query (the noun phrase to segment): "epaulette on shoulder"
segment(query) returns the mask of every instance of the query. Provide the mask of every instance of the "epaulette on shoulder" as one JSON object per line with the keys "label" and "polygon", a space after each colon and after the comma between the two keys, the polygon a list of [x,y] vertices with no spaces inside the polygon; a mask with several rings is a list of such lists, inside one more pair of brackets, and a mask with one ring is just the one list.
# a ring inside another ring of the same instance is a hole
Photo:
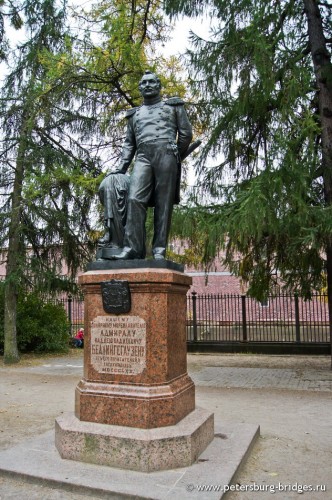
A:
{"label": "epaulette on shoulder", "polygon": [[129,118],[134,115],[137,109],[136,107],[131,109],[130,109],[126,111],[125,117],[128,118]]}
{"label": "epaulette on shoulder", "polygon": [[166,100],[165,99],[165,104],[173,106],[182,105],[184,105],[185,104],[183,100],[181,98],[177,97],[173,97]]}

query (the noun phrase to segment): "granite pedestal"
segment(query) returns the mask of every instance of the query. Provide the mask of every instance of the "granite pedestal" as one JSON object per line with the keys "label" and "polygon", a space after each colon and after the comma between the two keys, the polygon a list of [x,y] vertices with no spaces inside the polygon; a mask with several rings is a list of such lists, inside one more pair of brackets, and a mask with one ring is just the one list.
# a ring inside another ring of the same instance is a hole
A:
{"label": "granite pedestal", "polygon": [[[76,388],[75,416],[60,417],[56,422],[56,446],[62,457],[117,467],[146,471],[186,466],[194,462],[212,440],[214,432],[213,415],[195,408],[195,387],[187,373],[186,352],[186,295],[192,279],[181,272],[166,268],[146,268],[132,269],[93,269],[81,276],[80,280],[85,296],[85,329],[84,376]],[[112,280],[129,282],[131,307],[128,313],[112,314],[105,312],[101,290],[101,284]]]}

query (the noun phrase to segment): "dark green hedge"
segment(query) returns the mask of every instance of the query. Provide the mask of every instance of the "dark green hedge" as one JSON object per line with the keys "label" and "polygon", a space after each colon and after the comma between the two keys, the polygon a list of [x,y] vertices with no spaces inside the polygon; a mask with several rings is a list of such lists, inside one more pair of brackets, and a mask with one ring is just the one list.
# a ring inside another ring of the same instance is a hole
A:
{"label": "dark green hedge", "polygon": [[[30,293],[19,297],[17,311],[17,339],[19,351],[23,353],[28,352],[65,352],[68,348],[69,341],[68,328],[68,323],[66,313],[61,305],[53,304],[46,301],[34,293]],[[2,283],[0,286],[0,352],[3,353],[4,345],[4,287]]]}

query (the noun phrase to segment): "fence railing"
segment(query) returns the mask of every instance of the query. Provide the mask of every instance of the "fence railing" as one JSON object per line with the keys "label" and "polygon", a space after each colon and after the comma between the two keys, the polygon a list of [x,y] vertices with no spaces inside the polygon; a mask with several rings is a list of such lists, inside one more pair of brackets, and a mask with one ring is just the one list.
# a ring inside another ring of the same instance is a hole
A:
{"label": "fence railing", "polygon": [[286,295],[270,296],[266,302],[262,303],[244,295],[198,295],[194,292],[187,297],[188,305],[187,340],[193,342],[257,342],[326,343],[330,342],[328,307],[325,295],[316,294],[309,300],[304,301],[296,295]]}
{"label": "fence railing", "polygon": [[69,332],[70,336],[74,336],[78,329],[84,327],[84,302],[83,298],[77,297],[69,294],[66,296],[64,295],[55,299],[55,302],[63,306],[67,314],[69,326]]}
{"label": "fence railing", "polygon": [[[311,299],[306,301],[295,295],[286,294],[268,297],[267,301],[262,303],[244,295],[224,295],[218,294],[200,295],[194,292],[187,295],[187,341],[196,343],[211,342],[219,343],[242,342],[312,343],[330,343],[328,308],[326,295],[316,294]],[[70,334],[73,335],[78,329],[84,325],[84,301],[69,294],[57,300],[66,310],[70,326]]]}

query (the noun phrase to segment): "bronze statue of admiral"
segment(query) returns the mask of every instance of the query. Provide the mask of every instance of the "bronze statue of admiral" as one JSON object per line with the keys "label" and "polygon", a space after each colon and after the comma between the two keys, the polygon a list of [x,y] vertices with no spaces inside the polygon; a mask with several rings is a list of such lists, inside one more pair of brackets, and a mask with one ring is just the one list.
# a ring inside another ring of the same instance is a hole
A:
{"label": "bronze statue of admiral", "polygon": [[145,238],[145,228],[147,206],[154,206],[154,233],[152,245],[152,252],[154,259],[164,259],[165,255],[172,215],[173,205],[179,202],[179,196],[181,160],[200,144],[194,143],[189,147],[192,137],[192,128],[184,108],[184,102],[178,98],[173,98],[163,101],[160,96],[161,86],[159,77],[147,70],[139,83],[139,89],[144,101],[141,107],[131,109],[127,113],[127,132],[123,147],[121,165],[116,171],[109,174],[125,174],[136,154],[133,170],[130,177],[124,238],[122,251],[116,255],[108,257],[114,259],[144,259],[146,255]]}

